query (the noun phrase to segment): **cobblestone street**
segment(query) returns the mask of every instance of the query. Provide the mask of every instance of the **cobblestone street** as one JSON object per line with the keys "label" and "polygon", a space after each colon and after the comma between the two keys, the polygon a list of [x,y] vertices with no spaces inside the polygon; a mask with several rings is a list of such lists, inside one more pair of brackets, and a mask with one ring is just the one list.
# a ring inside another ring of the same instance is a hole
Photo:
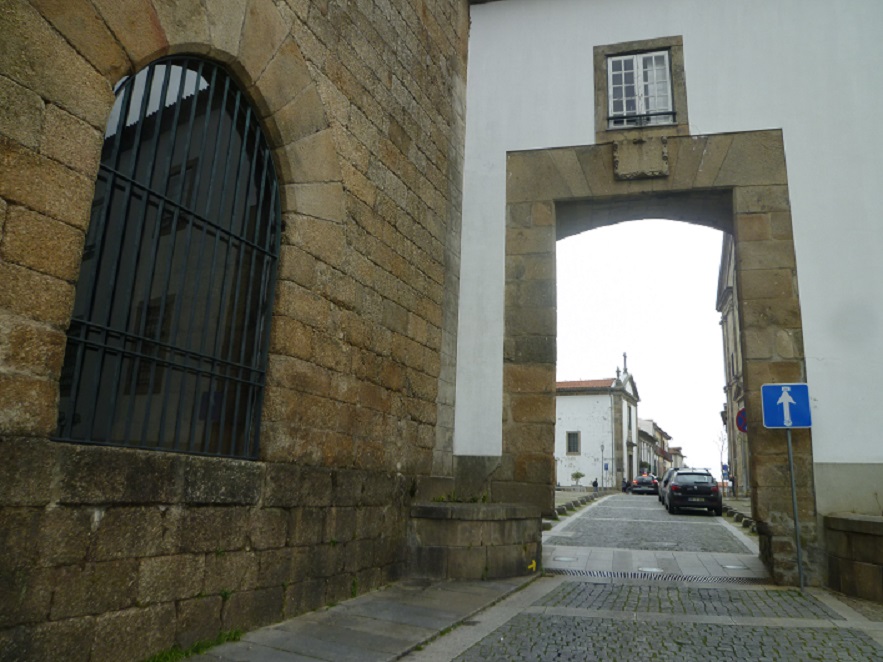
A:
{"label": "cobblestone street", "polygon": [[714,659],[739,660],[841,660],[858,661],[883,659],[883,648],[864,632],[849,629],[775,626],[739,626],[691,622],[661,623],[555,614],[537,615],[523,612],[455,659],[465,661],[511,660],[541,661],[631,660],[691,660]]}
{"label": "cobblestone street", "polygon": [[768,581],[753,539],[725,519],[700,512],[671,516],[652,498],[616,494],[607,497],[567,517],[546,534],[544,542],[545,576],[497,605],[482,612],[407,659],[426,662],[448,660],[476,661],[695,660],[883,660],[883,607],[816,588],[777,587]]}
{"label": "cobblestone street", "polygon": [[609,497],[582,512],[559,533],[550,536],[544,541],[545,545],[602,548],[626,548],[636,550],[659,550],[750,554],[751,550],[727,528],[719,526],[719,521],[705,511],[683,511],[677,515],[670,515],[658,502],[654,495],[638,496],[617,496]]}

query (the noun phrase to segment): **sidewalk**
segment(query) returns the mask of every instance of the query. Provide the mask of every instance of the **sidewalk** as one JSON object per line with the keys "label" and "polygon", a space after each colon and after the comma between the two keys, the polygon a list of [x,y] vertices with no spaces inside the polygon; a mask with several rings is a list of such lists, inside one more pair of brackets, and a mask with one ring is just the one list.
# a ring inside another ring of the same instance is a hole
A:
{"label": "sidewalk", "polygon": [[500,581],[445,581],[407,580],[329,608],[309,613],[273,626],[247,633],[241,641],[222,645],[202,655],[188,658],[196,662],[296,662],[300,661],[369,662],[399,659],[409,652],[457,626],[531,582],[536,576]]}

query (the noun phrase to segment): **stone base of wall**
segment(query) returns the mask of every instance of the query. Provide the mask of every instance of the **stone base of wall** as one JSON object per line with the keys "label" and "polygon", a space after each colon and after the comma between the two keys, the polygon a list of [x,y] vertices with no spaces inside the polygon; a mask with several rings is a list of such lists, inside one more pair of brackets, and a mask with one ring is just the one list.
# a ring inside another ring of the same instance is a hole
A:
{"label": "stone base of wall", "polygon": [[[786,519],[780,518],[774,526],[768,522],[755,521],[754,526],[758,536],[759,556],[776,584],[784,586],[798,586],[800,582],[800,571],[797,564],[797,551],[793,531],[793,524]],[[801,521],[801,548],[803,580],[805,586],[822,586],[824,582],[824,574],[825,560],[824,551],[819,545],[817,532],[818,528],[815,521]]]}
{"label": "stone base of wall", "polygon": [[220,631],[261,627],[361,594],[402,578],[406,565],[406,524],[413,479],[392,473],[312,467],[0,437],[0,660],[89,660],[96,662],[147,657],[158,651],[215,638]]}
{"label": "stone base of wall", "polygon": [[870,600],[883,604],[883,517],[842,513],[824,516],[825,537],[828,561],[828,586],[832,589],[848,595]]}
{"label": "stone base of wall", "polygon": [[507,504],[454,503],[435,503],[411,506],[409,532],[410,561],[409,575],[439,579],[496,579],[530,575],[541,568],[541,511],[534,506]]}

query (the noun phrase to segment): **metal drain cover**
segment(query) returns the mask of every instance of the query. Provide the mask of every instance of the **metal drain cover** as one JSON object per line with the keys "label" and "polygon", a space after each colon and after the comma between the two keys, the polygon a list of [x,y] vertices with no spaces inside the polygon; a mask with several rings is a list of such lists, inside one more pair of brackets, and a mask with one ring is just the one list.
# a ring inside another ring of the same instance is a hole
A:
{"label": "metal drain cover", "polygon": [[663,572],[663,568],[653,567],[639,567],[638,570],[642,572],[660,573]]}
{"label": "metal drain cover", "polygon": [[577,558],[575,557],[565,557],[561,556],[563,557],[553,557],[553,560],[557,561],[566,562],[572,562],[577,560]]}
{"label": "metal drain cover", "polygon": [[671,574],[662,574],[646,572],[636,572],[585,570],[550,568],[546,568],[545,573],[549,575],[561,575],[579,577],[590,577],[628,579],[663,581],[713,583],[760,585],[771,584],[771,579],[762,577],[703,576]]}

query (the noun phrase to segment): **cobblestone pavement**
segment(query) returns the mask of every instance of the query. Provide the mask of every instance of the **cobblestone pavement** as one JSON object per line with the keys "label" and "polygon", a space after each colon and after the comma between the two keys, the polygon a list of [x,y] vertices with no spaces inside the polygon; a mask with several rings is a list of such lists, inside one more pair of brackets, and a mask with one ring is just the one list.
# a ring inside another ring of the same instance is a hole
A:
{"label": "cobblestone pavement", "polygon": [[638,627],[634,622],[599,618],[582,618],[574,616],[540,616],[520,614],[505,625],[455,659],[463,661],[566,661],[583,662],[587,660],[710,660],[714,659],[759,661],[764,660],[837,660],[858,661],[883,659],[883,648],[864,632],[851,630],[744,626],[736,628],[724,625],[697,623],[641,623]]}
{"label": "cobblestone pavement", "polygon": [[859,662],[883,660],[883,623],[865,618],[841,596],[822,589],[800,590],[770,586],[732,587],[709,586],[689,587],[672,582],[642,583],[626,579],[599,580],[544,577],[423,649],[404,658],[415,662],[486,661],[684,660],[723,659],[745,661],[845,660]]}
{"label": "cobblestone pavement", "polygon": [[627,548],[637,550],[657,550],[735,553],[747,554],[752,551],[736,538],[727,528],[719,526],[714,516],[700,510],[684,511],[677,515],[671,515],[662,507],[654,496],[623,496],[616,495],[607,498],[589,508],[557,535],[550,535],[545,542],[550,545],[603,548]]}
{"label": "cobblestone pavement", "polygon": [[[405,657],[413,662],[492,661],[683,660],[796,661],[811,660],[863,662],[883,660],[883,608],[818,588],[798,589],[771,585],[757,557],[756,541],[725,519],[700,513],[670,516],[654,498],[612,495],[590,505],[559,523],[544,539],[544,565],[556,575],[542,577],[495,606],[481,612],[421,650]],[[661,566],[655,569],[640,567],[651,563]]]}

